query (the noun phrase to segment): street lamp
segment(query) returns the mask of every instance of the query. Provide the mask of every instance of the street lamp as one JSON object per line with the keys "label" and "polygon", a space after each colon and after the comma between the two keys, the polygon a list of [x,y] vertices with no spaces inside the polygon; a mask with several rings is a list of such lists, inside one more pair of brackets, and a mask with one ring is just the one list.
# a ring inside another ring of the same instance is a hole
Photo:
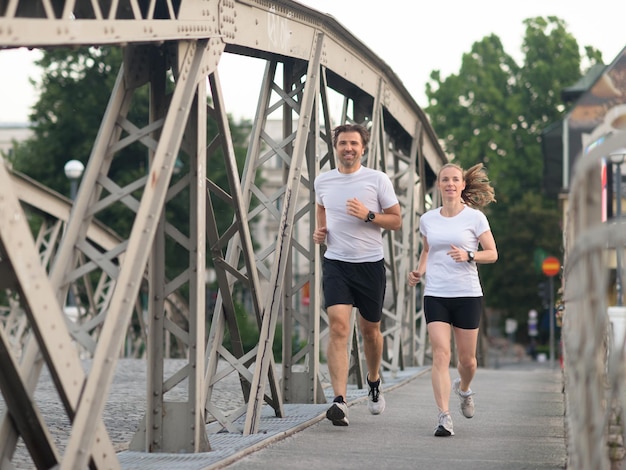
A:
{"label": "street lamp", "polygon": [[[621,220],[622,212],[622,176],[621,167],[624,162],[626,155],[626,148],[621,148],[611,153],[608,157],[613,166],[613,173],[616,185],[616,217],[618,224]],[[616,246],[616,286],[617,306],[623,306],[623,291],[621,269],[622,271],[622,260],[623,246]]]}
{"label": "street lamp", "polygon": [[75,199],[77,190],[77,182],[81,177],[84,171],[84,167],[83,163],[77,160],[70,160],[65,164],[64,168],[65,176],[69,179],[70,183],[70,197],[72,201]]}
{"label": "street lamp", "polygon": [[[73,202],[76,198],[78,181],[82,176],[84,169],[83,163],[77,160],[70,160],[65,164],[64,169],[65,174],[70,182],[70,197]],[[78,310],[71,286],[68,291],[67,304],[65,311],[66,315],[75,322],[78,320]]]}

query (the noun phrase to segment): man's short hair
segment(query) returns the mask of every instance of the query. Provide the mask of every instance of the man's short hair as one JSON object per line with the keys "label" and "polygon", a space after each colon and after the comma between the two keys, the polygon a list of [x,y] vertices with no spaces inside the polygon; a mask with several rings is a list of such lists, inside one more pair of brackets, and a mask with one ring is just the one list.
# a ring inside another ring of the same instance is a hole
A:
{"label": "man's short hair", "polygon": [[333,129],[332,142],[334,149],[337,145],[338,138],[340,133],[349,132],[357,132],[360,134],[364,148],[367,148],[368,142],[369,144],[370,135],[369,131],[363,126],[359,124],[345,124],[337,126]]}

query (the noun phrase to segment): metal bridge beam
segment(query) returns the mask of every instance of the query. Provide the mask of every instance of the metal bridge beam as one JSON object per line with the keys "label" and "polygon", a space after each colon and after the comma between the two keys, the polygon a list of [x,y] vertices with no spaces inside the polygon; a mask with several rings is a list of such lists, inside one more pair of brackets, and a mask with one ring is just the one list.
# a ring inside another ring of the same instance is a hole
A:
{"label": "metal bridge beam", "polygon": [[[23,348],[21,369],[31,374],[22,376],[7,352],[13,339],[6,333],[24,329],[4,326],[1,384],[8,401],[19,405],[18,427],[3,419],[0,434],[9,438],[0,450],[10,461],[18,434],[26,439],[34,461],[57,462],[63,468],[105,467],[100,456],[116,467],[101,419],[113,374],[133,312],[143,332],[131,341],[146,341],[148,353],[147,414],[130,447],[147,451],[209,451],[210,431],[257,433],[262,403],[270,405],[278,417],[284,416],[283,401],[317,403],[325,401],[318,356],[328,334],[327,314],[321,306],[320,247],[312,244],[315,200],[312,188],[316,175],[335,166],[330,134],[335,125],[353,121],[370,126],[372,137],[366,164],[390,174],[402,207],[403,231],[384,234],[389,287],[384,312],[385,355],[382,368],[390,373],[425,361],[425,327],[414,290],[406,285],[406,271],[416,264],[419,251],[419,217],[434,200],[434,174],[446,160],[428,120],[390,68],[333,18],[288,0],[191,0],[146,2],[130,0],[118,9],[117,2],[0,0],[0,48],[123,45],[124,61],[71,212],[31,184],[6,183],[0,193],[7,201],[18,193],[25,206],[53,208],[28,256],[35,257],[45,299],[34,298],[33,285],[14,267],[12,245],[23,233],[10,223],[0,231],[2,285],[15,293],[38,340]],[[219,79],[220,61],[224,54],[240,54],[267,61],[244,169],[237,168],[228,121],[228,108]],[[20,404],[20,394],[37,386],[42,354],[73,422],[64,456],[59,456],[33,402]],[[111,172],[111,162],[131,143],[144,145],[151,161],[149,174],[122,184]],[[98,214],[112,206],[131,212],[135,224],[126,240],[96,229]],[[128,116],[135,90],[150,85],[152,108],[144,126],[131,123]],[[219,402],[219,381],[234,373],[240,380],[243,406],[225,409]],[[236,314],[242,299],[258,330],[258,344],[251,351],[244,348]],[[191,210],[188,227],[174,227],[165,216],[169,201],[188,193]],[[173,242],[188,254],[188,268],[165,280],[164,247]],[[162,363],[168,355],[172,337],[186,357],[184,366],[167,378]],[[77,323],[63,317],[62,308],[69,288],[84,305],[84,314]],[[363,387],[360,337],[353,328],[351,378]],[[205,267],[214,270],[219,291],[213,312],[206,312]],[[279,323],[283,329],[282,384],[278,378],[271,347]],[[227,202],[233,215],[233,223],[223,231],[216,225],[215,199]],[[83,374],[75,344],[94,356],[90,372]],[[144,321],[138,293],[145,287],[149,290],[148,325]],[[228,187],[219,187],[212,174],[219,166],[228,176]],[[184,158],[187,174],[173,175],[177,157]],[[219,123],[217,136],[206,136],[208,118]],[[338,97],[344,102],[340,116],[333,114],[331,100]],[[167,399],[169,391],[185,388],[183,401]],[[50,309],[57,311],[55,329],[46,330]],[[57,344],[72,357],[59,357],[51,343]],[[204,329],[205,314],[213,314],[207,336]],[[278,134],[270,126],[277,118],[282,124]],[[167,92],[166,81],[174,83],[173,93]],[[55,220],[68,221],[64,232]],[[303,340],[294,349],[292,338]]]}

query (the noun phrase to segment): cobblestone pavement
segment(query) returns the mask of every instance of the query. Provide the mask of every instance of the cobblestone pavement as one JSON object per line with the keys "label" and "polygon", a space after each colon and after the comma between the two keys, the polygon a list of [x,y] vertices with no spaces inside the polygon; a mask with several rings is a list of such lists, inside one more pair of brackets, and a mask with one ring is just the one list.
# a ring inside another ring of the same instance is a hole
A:
{"label": "cobblestone pavement", "polygon": [[[145,413],[146,381],[146,365],[144,359],[120,359],[104,412],[104,423],[116,451],[120,452],[126,449]],[[45,368],[35,391],[35,400],[61,454],[64,450],[70,431],[70,424],[48,372]],[[224,410],[234,409],[243,404],[239,380],[235,374],[231,374],[219,383],[215,390],[216,404]],[[15,455],[12,461],[16,469],[33,469],[34,465],[26,448],[20,439]],[[180,360],[165,360],[165,376],[168,377],[187,362]],[[187,392],[180,386],[167,393],[166,398],[173,401],[184,399]],[[5,408],[4,400],[0,398],[0,411],[4,412]],[[84,370],[89,371],[90,362],[85,361]]]}

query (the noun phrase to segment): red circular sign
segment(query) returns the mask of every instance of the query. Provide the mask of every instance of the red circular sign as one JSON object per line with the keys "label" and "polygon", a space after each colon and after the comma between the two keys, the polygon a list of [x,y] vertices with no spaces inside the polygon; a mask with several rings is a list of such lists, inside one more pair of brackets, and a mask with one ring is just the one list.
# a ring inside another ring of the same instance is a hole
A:
{"label": "red circular sign", "polygon": [[554,276],[558,274],[561,268],[559,259],[550,255],[549,257],[545,258],[542,264],[542,269],[544,274],[550,277]]}

